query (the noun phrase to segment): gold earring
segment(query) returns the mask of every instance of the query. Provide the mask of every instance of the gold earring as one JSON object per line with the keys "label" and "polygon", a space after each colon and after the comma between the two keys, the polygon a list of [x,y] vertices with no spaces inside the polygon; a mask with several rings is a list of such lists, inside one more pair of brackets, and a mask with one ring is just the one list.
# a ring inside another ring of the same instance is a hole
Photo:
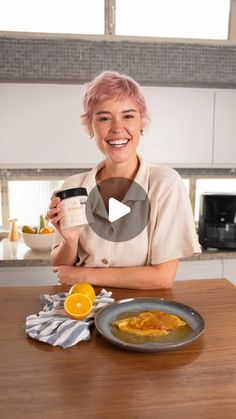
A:
{"label": "gold earring", "polygon": [[94,134],[92,133],[91,134],[90,132],[89,137],[91,140],[94,136]]}
{"label": "gold earring", "polygon": [[143,129],[141,129],[140,133],[143,137],[144,133]]}

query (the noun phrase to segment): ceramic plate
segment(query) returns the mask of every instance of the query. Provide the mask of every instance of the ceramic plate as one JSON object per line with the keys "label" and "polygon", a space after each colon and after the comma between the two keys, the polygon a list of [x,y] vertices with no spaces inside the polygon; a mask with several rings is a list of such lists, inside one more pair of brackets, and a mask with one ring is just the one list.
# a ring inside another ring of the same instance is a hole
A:
{"label": "ceramic plate", "polygon": [[[201,315],[192,308],[178,302],[154,298],[132,298],[130,299],[126,299],[115,302],[105,307],[98,312],[95,318],[95,325],[98,332],[107,340],[113,344],[128,350],[148,352],[154,352],[172,350],[180,348],[192,342],[200,336],[204,329],[204,321]],[[127,315],[134,315],[141,311],[145,311],[146,310],[158,310],[181,317],[187,324],[185,332],[178,333],[174,332],[164,337],[159,338],[158,341],[147,341],[147,339],[134,338],[130,339],[130,334],[125,334],[125,340],[123,335],[121,338],[118,333],[114,334],[114,330],[112,328],[112,323],[116,320]]]}

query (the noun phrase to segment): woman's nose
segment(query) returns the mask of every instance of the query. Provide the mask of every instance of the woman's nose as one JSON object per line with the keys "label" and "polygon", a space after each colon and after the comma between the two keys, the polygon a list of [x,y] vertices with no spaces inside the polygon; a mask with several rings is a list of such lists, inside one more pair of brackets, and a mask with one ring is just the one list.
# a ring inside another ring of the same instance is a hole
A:
{"label": "woman's nose", "polygon": [[122,122],[118,121],[113,121],[111,128],[111,131],[114,132],[121,132],[123,130],[123,126]]}

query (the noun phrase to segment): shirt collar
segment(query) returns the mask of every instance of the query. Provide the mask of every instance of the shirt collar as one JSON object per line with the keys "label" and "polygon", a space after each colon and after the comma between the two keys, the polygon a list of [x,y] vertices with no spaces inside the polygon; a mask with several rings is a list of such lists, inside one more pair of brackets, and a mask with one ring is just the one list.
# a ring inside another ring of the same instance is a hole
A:
{"label": "shirt collar", "polygon": [[[133,201],[144,201],[146,198],[146,194],[148,193],[149,177],[149,168],[146,162],[138,155],[139,163],[140,163],[138,171],[135,177],[134,182],[129,189],[126,194],[122,202]],[[142,188],[137,188],[137,184]]]}
{"label": "shirt collar", "polygon": [[[146,199],[146,194],[148,193],[149,179],[149,167],[145,161],[138,155],[138,159],[140,164],[139,168],[134,180],[135,183],[131,185],[125,196],[121,202],[134,201],[142,201]],[[81,186],[87,188],[88,195],[94,187],[97,186],[96,179],[96,175],[100,169],[102,169],[105,165],[105,160],[97,164],[92,170],[88,172],[88,174],[83,182]],[[98,193],[96,204],[94,201],[94,206],[98,205],[99,197]],[[142,189],[137,188],[135,184],[136,182]]]}

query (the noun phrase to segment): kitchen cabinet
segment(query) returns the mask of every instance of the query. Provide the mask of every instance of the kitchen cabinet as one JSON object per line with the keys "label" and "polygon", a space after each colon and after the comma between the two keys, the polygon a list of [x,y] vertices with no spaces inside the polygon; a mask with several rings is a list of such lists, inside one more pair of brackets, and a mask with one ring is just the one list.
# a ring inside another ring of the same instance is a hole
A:
{"label": "kitchen cabinet", "polygon": [[200,279],[203,278],[209,279],[214,278],[223,278],[223,263],[221,259],[217,259],[215,260],[209,260],[205,261],[201,260],[193,261],[194,260],[186,261],[180,261],[178,269],[176,279],[179,280]]}
{"label": "kitchen cabinet", "polygon": [[[88,135],[80,121],[80,116],[82,112],[82,101],[84,86],[78,85],[66,85],[2,83],[0,87],[0,110],[1,144],[0,167],[91,167],[103,157],[95,145],[93,140],[89,140]],[[236,89],[226,89],[143,86],[143,89],[150,117],[150,122],[144,130],[144,136],[140,139],[139,152],[148,162],[156,164],[164,164],[176,167],[222,167],[236,164]]]}
{"label": "kitchen cabinet", "polygon": [[214,165],[221,164],[236,164],[236,90],[231,89],[229,90],[221,89],[223,90],[215,90],[215,107],[214,130]]}
{"label": "kitchen cabinet", "polygon": [[[236,286],[236,259],[225,259],[227,260],[218,259],[214,260],[200,260],[180,261],[178,269],[176,279],[179,280],[200,279],[204,278],[208,279],[217,278],[226,278]],[[58,285],[56,274],[52,270],[52,266],[22,266],[0,267],[0,287],[25,286],[35,286],[54,285]]]}
{"label": "kitchen cabinet", "polygon": [[[90,167],[103,158],[95,145],[93,140],[89,140],[88,135],[80,122],[80,116],[82,112],[82,99],[84,87],[79,85],[12,84],[0,84],[0,119],[2,148],[0,158],[0,167]],[[214,93],[213,89],[145,86],[144,91],[151,120],[150,125],[144,129],[145,135],[141,139],[139,148],[140,152],[146,160],[152,163],[176,166],[209,166],[212,162]]]}
{"label": "kitchen cabinet", "polygon": [[146,160],[152,163],[157,163],[182,166],[189,165],[199,166],[200,165],[212,165],[213,132],[214,91],[211,89],[153,87],[145,87],[144,92],[146,99],[151,121],[150,126],[144,129],[145,134],[140,143],[140,152]]}
{"label": "kitchen cabinet", "polygon": [[0,167],[66,167],[90,167],[102,159],[101,154],[81,124],[80,119],[82,112],[82,99],[83,86],[69,85],[20,84],[0,84],[0,112],[1,144]]}
{"label": "kitchen cabinet", "polygon": [[223,274],[222,276],[227,279],[235,285],[236,285],[236,260],[234,259],[226,259],[224,260],[223,261]]}
{"label": "kitchen cabinet", "polygon": [[51,266],[21,266],[13,267],[15,266],[9,267],[0,267],[0,287],[25,286],[33,286],[54,285],[58,285],[58,281],[55,273],[53,273]]}

